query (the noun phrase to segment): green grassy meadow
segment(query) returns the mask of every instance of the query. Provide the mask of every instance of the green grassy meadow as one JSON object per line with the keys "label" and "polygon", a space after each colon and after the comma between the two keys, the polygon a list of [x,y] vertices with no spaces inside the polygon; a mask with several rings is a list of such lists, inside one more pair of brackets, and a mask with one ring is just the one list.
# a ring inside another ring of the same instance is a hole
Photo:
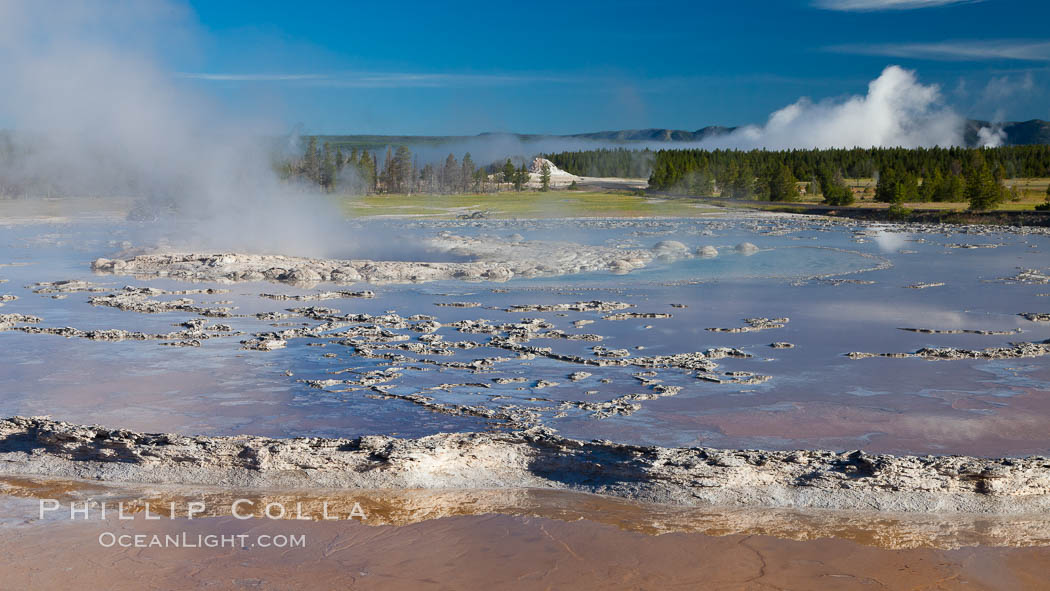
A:
{"label": "green grassy meadow", "polygon": [[711,207],[689,198],[660,198],[637,195],[624,191],[535,191],[440,195],[430,194],[382,194],[359,196],[336,196],[347,215],[354,217],[401,216],[451,218],[477,211],[484,211],[487,217],[500,218],[613,217],[679,216],[684,217],[700,216],[711,212]]}

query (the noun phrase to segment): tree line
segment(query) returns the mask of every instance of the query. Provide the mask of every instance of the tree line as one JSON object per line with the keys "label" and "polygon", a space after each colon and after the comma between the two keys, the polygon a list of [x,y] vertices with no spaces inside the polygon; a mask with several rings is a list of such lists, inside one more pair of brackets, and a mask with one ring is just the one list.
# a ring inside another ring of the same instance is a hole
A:
{"label": "tree line", "polygon": [[705,171],[715,177],[725,177],[733,166],[754,171],[767,171],[775,165],[785,164],[795,178],[806,181],[812,180],[823,171],[841,172],[844,178],[871,178],[884,169],[892,169],[922,177],[931,176],[938,170],[943,175],[955,173],[972,162],[976,153],[980,152],[990,168],[1005,178],[1040,177],[1050,176],[1050,145],[1026,145],[991,148],[971,148],[955,147],[913,148],[800,149],[780,151],[754,150],[749,151],[727,150],[669,149],[652,152],[648,150],[605,149],[551,154],[547,156],[555,165],[573,174],[588,175],[592,171],[600,172],[596,176],[648,176],[652,187],[668,190],[694,171]]}
{"label": "tree line", "polygon": [[[634,152],[650,158],[649,184],[652,189],[728,198],[791,201],[800,198],[800,186],[809,194],[820,194],[829,205],[848,205],[854,202],[855,195],[846,178],[876,178],[875,199],[887,203],[934,201],[956,202],[969,200],[973,209],[989,209],[1011,196],[1002,181],[1007,178],[1050,177],[1050,147],[1043,145],[992,148],[887,148],[821,149],[778,151],[756,150],[748,151],[683,149]],[[623,149],[568,152],[548,156],[556,165],[572,173],[582,174],[587,168],[601,170],[605,176],[631,176],[639,172]]]}
{"label": "tree line", "polygon": [[[525,163],[516,166],[509,157],[502,164],[476,165],[468,151],[460,160],[450,153],[442,164],[427,163],[420,166],[418,159],[407,146],[387,147],[382,163],[375,152],[353,148],[348,154],[326,142],[318,148],[317,137],[310,137],[302,155],[277,161],[274,165],[282,178],[315,185],[326,191],[343,190],[358,193],[426,193],[445,194],[510,190],[523,191],[530,179],[530,173]],[[541,191],[548,190],[550,185],[550,170],[546,166],[540,173]]]}
{"label": "tree line", "polygon": [[874,196],[877,201],[894,204],[917,202],[955,202],[968,201],[971,209],[981,211],[990,210],[1010,198],[1019,196],[1017,184],[1009,189],[1004,185],[1005,169],[1001,164],[995,164],[985,153],[987,149],[973,150],[967,163],[954,162],[946,173],[936,168],[921,178],[912,172],[888,168],[878,175]]}
{"label": "tree line", "polygon": [[641,178],[649,176],[652,170],[654,153],[648,149],[638,150],[632,150],[624,148],[604,149],[581,151],[567,151],[554,154],[548,154],[544,156],[560,168],[580,176]]}

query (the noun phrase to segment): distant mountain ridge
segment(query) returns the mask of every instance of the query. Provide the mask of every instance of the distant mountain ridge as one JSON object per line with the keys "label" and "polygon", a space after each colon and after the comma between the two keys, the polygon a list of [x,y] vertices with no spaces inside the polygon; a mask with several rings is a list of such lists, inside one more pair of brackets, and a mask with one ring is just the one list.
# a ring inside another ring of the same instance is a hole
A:
{"label": "distant mountain ridge", "polygon": [[[659,128],[603,131],[562,135],[548,134],[526,134],[499,132],[487,132],[472,136],[349,135],[317,135],[318,141],[329,142],[334,146],[349,147],[373,150],[402,144],[412,146],[428,145],[435,146],[452,143],[466,142],[482,138],[511,138],[524,142],[540,141],[548,139],[573,139],[624,144],[628,148],[633,143],[638,142],[671,144],[697,142],[729,134],[740,128],[721,126],[707,126],[694,131]],[[1004,145],[1019,145],[1050,144],[1050,122],[1037,119],[1027,121],[994,123],[978,120],[967,120],[964,129],[964,141],[967,146],[975,146],[978,142],[978,131],[985,126],[1003,130],[1005,134]]]}
{"label": "distant mountain ridge", "polygon": [[1026,121],[1020,122],[991,123],[986,121],[968,120],[964,133],[964,140],[967,145],[976,145],[978,130],[984,127],[1000,128],[1006,133],[1004,145],[1023,145],[1050,144],[1050,122],[1036,119]]}
{"label": "distant mountain ridge", "polygon": [[587,133],[574,134],[558,137],[567,137],[594,140],[619,141],[662,141],[673,142],[677,141],[694,142],[731,133],[738,127],[708,126],[694,131],[652,128],[633,130],[604,131]]}
{"label": "distant mountain ridge", "polygon": [[[631,130],[606,131],[558,136],[594,140],[632,142],[637,141],[689,142],[699,141],[731,133],[739,127],[709,126],[693,131],[655,128]],[[970,146],[976,145],[978,141],[978,131],[985,127],[1002,130],[1005,134],[1004,145],[1021,145],[1050,144],[1050,122],[1037,119],[1027,121],[994,123],[978,120],[967,120],[964,130],[964,142]]]}

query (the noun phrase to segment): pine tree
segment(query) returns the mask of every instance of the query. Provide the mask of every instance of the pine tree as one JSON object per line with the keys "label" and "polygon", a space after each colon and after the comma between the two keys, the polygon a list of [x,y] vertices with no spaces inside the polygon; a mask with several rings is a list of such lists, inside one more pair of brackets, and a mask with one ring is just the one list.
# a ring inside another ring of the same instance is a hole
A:
{"label": "pine tree", "polygon": [[540,179],[541,184],[540,191],[546,192],[550,190],[551,174],[551,169],[550,164],[546,161],[544,161],[541,168]]}
{"label": "pine tree", "polygon": [[464,192],[468,191],[475,174],[475,165],[469,152],[466,152],[463,158],[461,167],[459,191]]}
{"label": "pine tree", "polygon": [[510,159],[508,158],[503,166],[502,170],[503,176],[503,182],[508,183],[515,183],[515,168]]}
{"label": "pine tree", "polygon": [[925,202],[937,201],[943,196],[946,180],[938,167],[932,174],[928,174],[924,177],[920,192],[921,200]]}
{"label": "pine tree", "polygon": [[381,176],[384,192],[393,192],[396,174],[394,170],[393,153],[392,148],[388,146],[386,152],[383,168]]}
{"label": "pine tree", "polygon": [[522,191],[530,179],[529,170],[523,162],[522,165],[516,171],[512,173],[512,180],[515,191]]}
{"label": "pine tree", "polygon": [[459,166],[456,159],[451,152],[447,157],[440,176],[440,191],[449,193],[456,192],[459,184],[458,180]]}
{"label": "pine tree", "polygon": [[1000,183],[996,181],[994,172],[990,169],[981,153],[977,152],[972,166],[966,180],[965,194],[970,203],[970,209],[976,211],[985,211],[993,209],[1005,199],[1006,192]]}
{"label": "pine tree", "polygon": [[377,192],[377,173],[374,156],[366,151],[362,151],[359,156],[359,160],[353,164],[360,175],[365,192]]}
{"label": "pine tree", "polygon": [[1046,191],[1046,195],[1044,199],[1044,203],[1035,206],[1036,211],[1050,211],[1050,186],[1049,184]]}
{"label": "pine tree", "polygon": [[336,167],[334,157],[329,143],[325,142],[323,149],[323,159],[320,184],[326,190],[330,191],[334,188],[336,175]]}
{"label": "pine tree", "polygon": [[847,183],[840,169],[835,174],[832,181],[833,185],[838,193],[837,198],[837,205],[845,206],[855,204],[856,198],[853,191]]}
{"label": "pine tree", "polygon": [[942,197],[943,201],[950,202],[956,202],[964,200],[965,190],[965,183],[962,175],[953,173],[948,175],[943,191]]}
{"label": "pine tree", "polygon": [[841,171],[837,171],[834,175],[829,175],[826,170],[821,173],[821,191],[824,198],[823,202],[828,205],[837,206],[845,206],[853,204],[856,200],[852,190],[845,181]]}
{"label": "pine tree", "polygon": [[316,137],[310,137],[303,161],[303,168],[304,176],[309,180],[315,183],[319,183],[320,179],[320,165]]}
{"label": "pine tree", "polygon": [[712,196],[714,192],[714,179],[708,169],[704,169],[691,172],[686,176],[684,189],[689,195],[704,196]]}
{"label": "pine tree", "polygon": [[750,198],[752,194],[752,187],[751,172],[749,168],[746,172],[742,169],[742,164],[734,160],[730,162],[729,166],[725,169],[724,176],[721,186],[721,196],[733,199],[743,199]]}
{"label": "pine tree", "polygon": [[423,168],[420,175],[421,176],[422,186],[421,190],[425,192],[436,192],[438,188],[437,185],[437,173],[433,165],[428,163]]}
{"label": "pine tree", "polygon": [[789,168],[786,165],[782,164],[774,168],[769,175],[767,182],[768,190],[768,200],[773,201],[796,201],[800,198],[797,186]]}
{"label": "pine tree", "polygon": [[379,175],[378,172],[378,162],[376,154],[372,153],[369,159],[368,171],[372,182],[372,188],[373,192],[378,192]]}
{"label": "pine tree", "polygon": [[875,191],[875,200],[880,202],[889,203],[898,203],[902,202],[899,180],[895,170],[891,168],[884,168],[879,174]]}
{"label": "pine tree", "polygon": [[392,163],[393,165],[393,190],[398,193],[410,191],[412,186],[412,181],[414,177],[413,170],[412,154],[406,145],[400,145],[395,152]]}

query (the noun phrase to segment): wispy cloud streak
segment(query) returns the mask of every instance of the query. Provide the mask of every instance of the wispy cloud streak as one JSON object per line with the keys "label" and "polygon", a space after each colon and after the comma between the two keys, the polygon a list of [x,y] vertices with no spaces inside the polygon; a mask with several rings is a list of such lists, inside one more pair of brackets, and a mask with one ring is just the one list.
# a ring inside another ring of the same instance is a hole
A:
{"label": "wispy cloud streak", "polygon": [[423,87],[427,88],[477,86],[501,86],[544,82],[553,83],[569,82],[571,78],[536,75],[468,74],[390,72],[344,72],[328,74],[247,73],[178,73],[178,78],[217,82],[276,82],[297,83],[313,86],[356,88],[402,88]]}
{"label": "wispy cloud streak", "polygon": [[1022,60],[1027,61],[1050,61],[1050,40],[955,40],[950,41],[927,43],[850,44],[833,46],[824,49],[834,52],[946,61]]}
{"label": "wispy cloud streak", "polygon": [[243,74],[221,73],[212,74],[210,73],[178,73],[174,76],[178,78],[212,81],[233,81],[256,82],[276,82],[289,81],[312,80],[322,79],[326,76],[318,74]]}
{"label": "wispy cloud streak", "polygon": [[829,10],[853,12],[864,12],[890,10],[908,10],[958,4],[966,4],[979,2],[983,0],[813,0],[813,6]]}

